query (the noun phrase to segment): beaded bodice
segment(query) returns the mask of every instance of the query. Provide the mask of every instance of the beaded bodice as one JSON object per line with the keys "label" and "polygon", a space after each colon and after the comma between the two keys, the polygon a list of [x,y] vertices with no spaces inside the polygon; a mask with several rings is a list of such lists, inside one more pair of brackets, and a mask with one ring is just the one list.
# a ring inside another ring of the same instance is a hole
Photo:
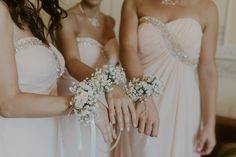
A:
{"label": "beaded bodice", "polygon": [[77,40],[78,47],[80,55],[80,60],[89,66],[93,68],[96,68],[101,67],[106,64],[107,64],[107,57],[104,49],[105,49],[103,45],[101,43],[94,39],[89,37],[78,37]]}
{"label": "beaded bodice", "polygon": [[164,53],[170,54],[174,58],[178,60],[184,64],[192,67],[196,67],[198,63],[198,59],[200,54],[200,50],[202,33],[201,27],[199,23],[195,20],[190,18],[183,18],[172,21],[166,24],[154,17],[145,16],[145,17],[140,18],[139,23],[139,52],[141,56],[145,56],[153,52],[158,53],[160,56]]}
{"label": "beaded bodice", "polygon": [[18,80],[21,91],[28,92],[38,93],[42,94],[46,94],[50,93],[55,86],[58,77],[60,77],[64,71],[64,60],[62,56],[58,50],[52,45],[48,46],[38,39],[34,37],[25,37],[27,38],[22,38],[16,41],[15,44],[16,54],[15,54],[18,76]]}

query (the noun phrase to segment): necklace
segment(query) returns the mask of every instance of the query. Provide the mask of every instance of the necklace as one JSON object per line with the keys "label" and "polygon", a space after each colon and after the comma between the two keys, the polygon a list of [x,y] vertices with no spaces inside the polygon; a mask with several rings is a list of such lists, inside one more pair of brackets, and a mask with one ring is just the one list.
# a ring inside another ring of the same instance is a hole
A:
{"label": "necklace", "polygon": [[176,5],[178,2],[178,0],[161,0],[161,3],[164,5]]}
{"label": "necklace", "polygon": [[101,25],[98,20],[97,17],[94,17],[98,15],[96,15],[93,17],[88,17],[85,11],[81,5],[80,2],[78,5],[82,13],[86,18],[88,21],[88,23],[94,27],[100,27]]}

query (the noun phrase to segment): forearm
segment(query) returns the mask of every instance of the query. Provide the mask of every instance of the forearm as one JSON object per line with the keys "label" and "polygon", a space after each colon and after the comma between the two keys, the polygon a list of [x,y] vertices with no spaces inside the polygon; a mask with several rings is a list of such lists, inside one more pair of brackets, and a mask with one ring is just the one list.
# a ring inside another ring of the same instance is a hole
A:
{"label": "forearm", "polygon": [[87,78],[91,77],[91,76],[95,71],[96,70],[90,67],[78,60],[71,60],[67,65],[69,71],[72,76],[79,81],[82,81]]}
{"label": "forearm", "polygon": [[128,79],[137,78],[142,78],[142,77],[144,74],[143,69],[140,62],[137,52],[137,50],[135,50],[135,48],[130,47],[126,46],[128,47],[123,47],[121,50],[120,56],[122,65],[124,68]]}
{"label": "forearm", "polygon": [[201,101],[202,111],[202,115],[203,125],[206,126],[214,126],[215,124],[215,109],[217,98],[217,93],[218,79],[217,72],[216,68],[209,69],[205,67],[205,69],[199,69],[199,73],[200,89]]}
{"label": "forearm", "polygon": [[106,55],[107,53],[108,63],[106,64],[113,65],[117,65],[119,62],[119,46],[118,42],[115,37],[114,35],[114,39],[112,39],[111,43],[115,43],[110,45],[112,46],[109,47],[109,50],[105,50]]}
{"label": "forearm", "polygon": [[31,118],[44,117],[49,117],[61,115],[65,114],[69,107],[69,102],[71,98],[69,97],[61,97],[44,95],[34,94],[24,93],[20,93],[15,96],[10,98],[4,102],[3,101],[0,105],[0,113],[3,117],[12,118],[23,117],[21,118],[33,117]]}

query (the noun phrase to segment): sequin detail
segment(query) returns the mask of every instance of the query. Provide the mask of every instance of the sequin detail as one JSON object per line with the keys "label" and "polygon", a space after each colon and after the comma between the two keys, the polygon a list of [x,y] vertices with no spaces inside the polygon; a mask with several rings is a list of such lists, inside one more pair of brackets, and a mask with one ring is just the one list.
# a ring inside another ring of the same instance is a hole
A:
{"label": "sequin detail", "polygon": [[140,18],[139,22],[140,24],[145,23],[149,23],[153,25],[159,29],[161,33],[164,40],[166,41],[168,49],[170,49],[171,55],[177,58],[183,63],[190,66],[197,67],[198,63],[198,59],[194,58],[192,58],[188,56],[184,53],[184,51],[181,46],[177,43],[173,37],[167,29],[166,26],[166,24],[159,20],[153,17],[152,17],[146,16],[148,17],[144,17]]}
{"label": "sequin detail", "polygon": [[57,55],[51,47],[47,45],[37,38],[35,37],[26,37],[21,39],[20,39],[16,41],[14,45],[15,45],[16,52],[18,52],[23,49],[27,49],[34,46],[42,46],[49,49],[51,53],[55,59],[57,66],[57,76],[58,78],[62,76],[64,72],[62,69],[62,67],[59,59]]}
{"label": "sequin detail", "polygon": [[103,47],[99,42],[91,38],[78,38],[78,43],[82,45],[89,46],[94,46],[98,47],[102,49]]}
{"label": "sequin detail", "polygon": [[107,56],[105,51],[103,45],[101,44],[96,40],[92,38],[88,37],[80,37],[82,38],[77,38],[77,40],[80,45],[89,46],[95,46],[101,49],[101,50],[100,52],[103,57],[103,58],[107,60],[108,58],[108,56]]}

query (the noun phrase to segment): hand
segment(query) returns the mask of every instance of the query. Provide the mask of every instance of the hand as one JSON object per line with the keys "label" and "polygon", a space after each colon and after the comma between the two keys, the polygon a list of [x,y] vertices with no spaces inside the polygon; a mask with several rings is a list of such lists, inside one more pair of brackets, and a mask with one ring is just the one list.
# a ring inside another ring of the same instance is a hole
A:
{"label": "hand", "polygon": [[[124,92],[121,88],[117,86],[113,86],[113,90],[107,93],[106,94],[106,99],[108,103],[109,113],[109,117],[112,124],[115,124],[117,120],[120,130],[123,131],[124,129],[124,125],[128,132],[130,129],[131,122],[130,117],[131,117],[133,125],[136,127],[137,125],[137,120],[136,113],[134,105],[131,100]],[[124,123],[125,121],[125,125]]]}
{"label": "hand", "polygon": [[143,133],[148,136],[156,137],[158,136],[159,122],[159,114],[157,110],[157,108],[152,98],[148,98],[146,102],[143,104],[139,102],[136,107],[136,112],[139,120],[138,125],[138,129],[139,133]]}
{"label": "hand", "polygon": [[199,153],[201,155],[209,155],[213,150],[216,144],[215,131],[214,127],[202,127],[204,128],[200,129],[197,135],[196,142],[195,140],[196,152]]}
{"label": "hand", "polygon": [[105,142],[109,144],[111,144],[117,137],[116,131],[115,128],[113,128],[112,124],[109,122],[108,111],[104,104],[103,104],[100,102],[98,102],[99,106],[97,111],[98,117],[99,115],[97,122],[96,120],[96,125],[101,132],[103,136]]}

